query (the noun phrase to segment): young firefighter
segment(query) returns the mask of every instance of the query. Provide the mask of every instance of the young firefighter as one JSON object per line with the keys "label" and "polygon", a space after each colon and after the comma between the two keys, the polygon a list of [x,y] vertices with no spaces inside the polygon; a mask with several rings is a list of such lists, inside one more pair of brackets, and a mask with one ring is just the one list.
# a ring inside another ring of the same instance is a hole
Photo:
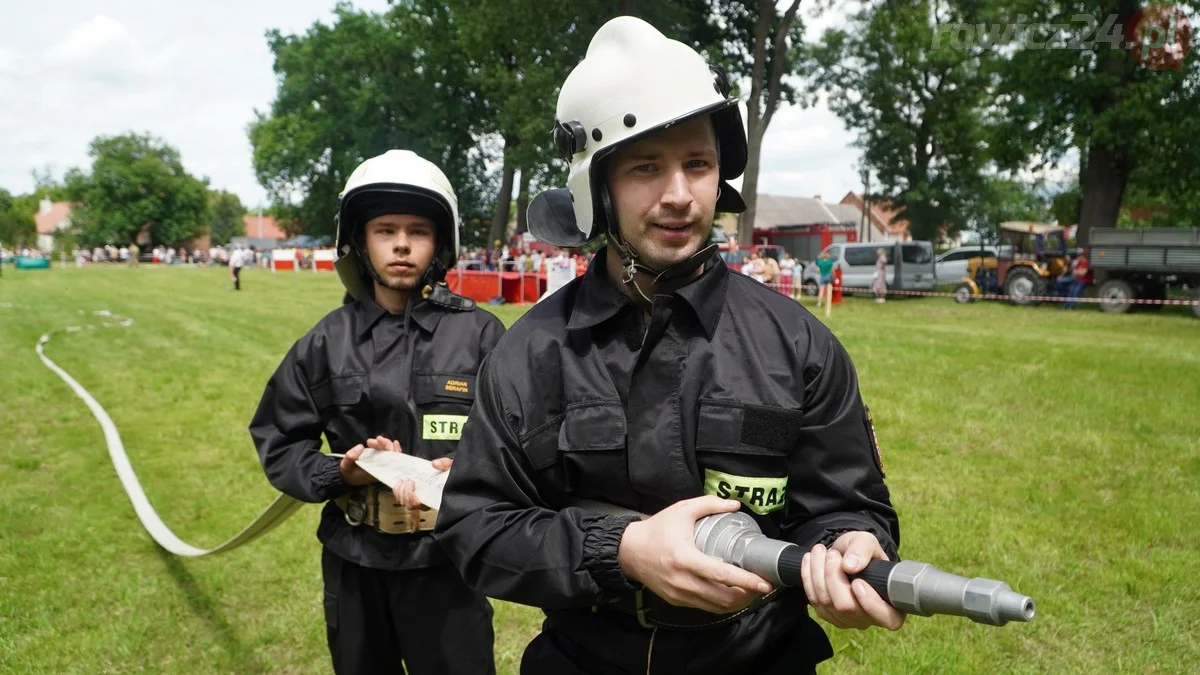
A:
{"label": "young firefighter", "polygon": [[[502,323],[468,299],[452,294],[441,281],[457,258],[459,231],[456,195],[443,173],[433,164],[408,151],[393,150],[363,162],[351,175],[339,200],[336,269],[352,301],[331,312],[293,346],[269,382],[250,428],[268,479],[280,491],[306,502],[326,502],[316,536],[321,541],[327,638],[336,673],[408,672],[414,675],[442,673],[493,673],[492,608],[483,595],[468,588],[431,535],[437,513],[422,510],[397,486],[382,486],[355,464],[368,439],[394,439],[393,449],[434,461],[436,468],[448,470],[475,394],[477,369],[503,333]],[[322,433],[341,460],[320,452]]]}

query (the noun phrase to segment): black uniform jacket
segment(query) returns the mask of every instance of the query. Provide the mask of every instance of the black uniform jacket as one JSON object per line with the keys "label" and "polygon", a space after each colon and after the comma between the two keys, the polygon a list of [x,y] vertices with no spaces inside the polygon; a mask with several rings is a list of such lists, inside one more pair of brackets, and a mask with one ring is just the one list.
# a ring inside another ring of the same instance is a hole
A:
{"label": "black uniform jacket", "polygon": [[[672,294],[656,296],[649,316],[608,281],[603,249],[585,274],[534,307],[508,330],[480,372],[477,395],[443,499],[436,534],[469,584],[489,596],[544,608],[551,620],[586,642],[623,618],[611,609],[592,610],[635,588],[621,573],[615,554],[628,517],[604,516],[570,504],[577,498],[596,500],[647,513],[705,493],[738,499],[769,536],[794,542],[806,549],[851,530],[873,532],[894,559],[900,534],[850,357],[828,329],[792,299],[729,269],[715,254],[700,277]],[[782,638],[814,640],[814,662],[828,655],[828,641],[808,615],[802,587],[783,591],[768,606],[716,629],[697,632],[692,655],[714,668],[745,666],[749,655]]]}
{"label": "black uniform jacket", "polygon": [[[368,297],[336,308],[294,344],[268,383],[250,427],[266,475],[273,487],[299,500],[315,503],[335,499],[352,489],[341,479],[339,460],[321,452],[323,432],[333,453],[341,453],[378,435],[400,441],[404,452],[426,459],[454,456],[463,424],[475,398],[479,366],[505,331],[497,317],[483,310],[453,311],[414,296],[415,300],[403,315],[390,314]],[[445,556],[428,533],[400,535],[379,533],[368,526],[350,526],[339,507],[331,502],[324,507],[317,536],[335,555],[367,567],[394,570],[428,567],[447,563]]]}

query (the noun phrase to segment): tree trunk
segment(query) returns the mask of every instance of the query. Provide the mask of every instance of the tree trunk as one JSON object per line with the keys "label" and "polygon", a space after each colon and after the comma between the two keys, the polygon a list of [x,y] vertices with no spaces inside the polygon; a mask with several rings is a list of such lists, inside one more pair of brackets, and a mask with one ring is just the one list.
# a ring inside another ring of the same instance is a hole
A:
{"label": "tree trunk", "polygon": [[511,138],[505,138],[504,155],[501,186],[498,194],[487,246],[491,249],[495,247],[498,239],[502,245],[506,236],[515,172],[516,168],[512,162],[508,151],[516,145]]}
{"label": "tree trunk", "polygon": [[757,10],[758,14],[753,39],[753,64],[750,79],[750,93],[747,102],[747,136],[748,144],[747,165],[744,173],[741,193],[746,204],[746,209],[738,218],[738,244],[752,245],[756,213],[758,170],[762,134],[759,130],[763,125],[764,92],[766,69],[766,53],[771,19],[774,15],[774,3],[769,0],[759,0]]}
{"label": "tree trunk", "polygon": [[[747,205],[746,211],[739,217],[738,240],[739,244],[752,244],[756,215],[758,177],[762,140],[774,114],[779,106],[787,39],[801,0],[794,0],[784,14],[772,36],[770,28],[773,20],[777,17],[774,0],[758,0],[753,50],[754,58],[751,76],[751,89],[747,107],[748,152],[746,169],[743,175],[742,195]],[[767,51],[770,38],[771,60],[771,71],[767,74]]]}
{"label": "tree trunk", "polygon": [[[1089,145],[1081,183],[1082,199],[1076,239],[1081,247],[1089,246],[1091,227],[1115,227],[1127,181],[1133,166],[1133,158],[1129,156],[1120,142],[1114,143],[1100,141],[1093,135]],[[1092,108],[1093,118],[1097,119],[1119,104],[1132,80],[1134,68],[1139,67],[1123,50],[1100,50],[1095,70],[1111,83],[1093,99]],[[1129,26],[1140,3],[1135,0],[1118,0],[1116,25]]]}
{"label": "tree trunk", "polygon": [[521,183],[517,198],[516,215],[516,234],[523,234],[528,231],[527,220],[527,210],[530,197],[529,190],[532,178],[529,169],[521,169]]}
{"label": "tree trunk", "polygon": [[1089,246],[1091,227],[1115,227],[1131,167],[1123,152],[1114,149],[1103,143],[1093,142],[1089,148],[1082,185],[1082,202],[1076,238],[1081,247]]}
{"label": "tree trunk", "polygon": [[753,237],[753,230],[756,213],[756,202],[760,163],[760,153],[765,127],[757,124],[754,131],[748,138],[748,158],[746,168],[743,175],[742,194],[747,206],[746,211],[740,215],[738,229],[738,243],[746,245],[755,243]]}

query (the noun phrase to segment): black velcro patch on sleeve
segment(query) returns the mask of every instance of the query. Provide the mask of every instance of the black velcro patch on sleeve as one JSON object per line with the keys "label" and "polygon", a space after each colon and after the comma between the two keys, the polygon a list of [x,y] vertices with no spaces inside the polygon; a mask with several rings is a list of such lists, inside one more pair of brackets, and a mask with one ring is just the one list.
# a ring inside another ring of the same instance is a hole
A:
{"label": "black velcro patch on sleeve", "polygon": [[744,411],[741,438],[742,443],[785,452],[790,451],[798,441],[802,430],[802,414],[798,411],[780,408],[746,405]]}

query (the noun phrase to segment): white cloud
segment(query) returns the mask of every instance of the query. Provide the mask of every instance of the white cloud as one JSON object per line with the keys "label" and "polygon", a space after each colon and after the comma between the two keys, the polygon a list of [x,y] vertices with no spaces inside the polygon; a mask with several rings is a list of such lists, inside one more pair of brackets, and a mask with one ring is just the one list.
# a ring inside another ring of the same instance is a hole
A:
{"label": "white cloud", "polygon": [[105,15],[98,15],[85,22],[76,26],[64,39],[49,49],[49,56],[52,61],[84,62],[98,53],[113,48],[122,49],[137,48],[137,44],[131,37],[123,24]]}

